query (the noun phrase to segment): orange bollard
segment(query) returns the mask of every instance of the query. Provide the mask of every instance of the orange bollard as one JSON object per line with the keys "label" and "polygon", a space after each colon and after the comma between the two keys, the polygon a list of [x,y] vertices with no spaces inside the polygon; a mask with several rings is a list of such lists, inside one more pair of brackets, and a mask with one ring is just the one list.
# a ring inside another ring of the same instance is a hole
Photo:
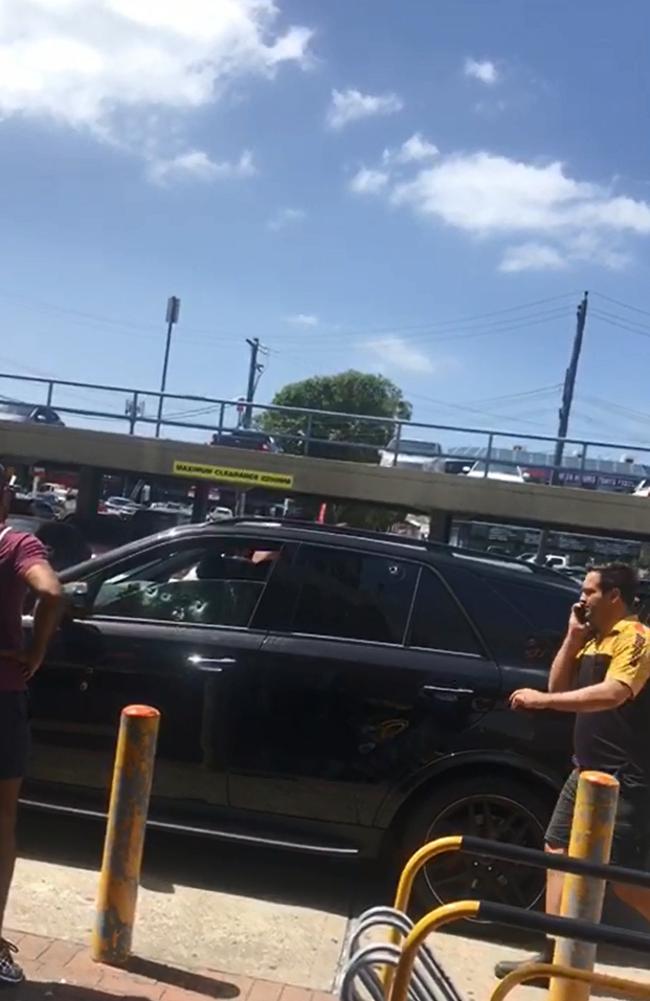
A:
{"label": "orange bollard", "polygon": [[121,965],[130,957],[132,936],[153,773],[160,714],[156,708],[134,705],[125,708],[121,715],[97,902],[95,926],[92,938],[92,957],[94,961]]}

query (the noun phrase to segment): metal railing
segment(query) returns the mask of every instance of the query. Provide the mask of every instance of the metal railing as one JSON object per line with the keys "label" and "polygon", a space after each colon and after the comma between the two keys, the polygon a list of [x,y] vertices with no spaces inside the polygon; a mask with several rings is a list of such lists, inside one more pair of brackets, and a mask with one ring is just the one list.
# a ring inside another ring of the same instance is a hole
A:
{"label": "metal railing", "polygon": [[[285,450],[308,456],[349,459],[376,463],[383,452],[382,464],[397,465],[403,456],[402,444],[416,432],[470,437],[479,444],[468,449],[466,454],[440,449],[425,466],[432,471],[448,471],[448,464],[471,466],[480,462],[480,473],[487,478],[496,465],[517,469],[523,465],[543,469],[548,481],[554,473],[574,476],[580,486],[599,475],[599,470],[589,470],[588,463],[596,449],[647,454],[648,466],[636,465],[640,477],[650,474],[650,445],[635,443],[570,437],[563,440],[565,450],[570,448],[576,453],[556,465],[550,455],[559,439],[552,435],[522,432],[517,429],[501,429],[408,420],[352,413],[254,403],[245,405],[255,415],[252,430],[267,431]],[[59,414],[126,424],[131,435],[156,426],[159,418],[145,414],[143,404],[147,400],[174,402],[192,406],[191,410],[162,415],[162,425],[170,429],[212,433],[211,443],[218,444],[234,433],[248,433],[241,425],[244,407],[241,402],[192,394],[162,393],[130,387],[28,376],[1,372],[0,382],[14,382],[24,386],[42,388],[44,400],[28,399],[29,404],[53,407]],[[125,410],[73,406],[63,401],[62,394],[80,392],[120,394]],[[500,442],[507,441],[547,446],[549,453],[537,457],[549,460],[543,463],[516,454],[509,458],[497,454]],[[24,403],[26,398],[0,394],[0,401]],[[211,422],[194,419],[214,412],[216,420]],[[601,475],[625,478],[623,473],[602,471]],[[273,415],[277,420],[265,425],[264,415]],[[354,441],[344,436],[354,432]]]}

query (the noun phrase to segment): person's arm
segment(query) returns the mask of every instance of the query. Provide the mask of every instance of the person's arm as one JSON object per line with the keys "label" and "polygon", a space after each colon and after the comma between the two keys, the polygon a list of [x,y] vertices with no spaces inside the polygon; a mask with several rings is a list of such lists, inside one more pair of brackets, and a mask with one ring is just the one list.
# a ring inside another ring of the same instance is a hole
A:
{"label": "person's arm", "polygon": [[631,691],[627,685],[614,679],[607,679],[600,683],[572,691],[556,692],[540,692],[530,689],[522,689],[514,692],[510,699],[510,704],[513,709],[549,709],[570,713],[586,713],[597,712],[616,708],[631,697]]}
{"label": "person's arm", "polygon": [[639,624],[634,632],[627,632],[617,638],[607,675],[602,682],[572,691],[548,692],[538,692],[531,689],[521,689],[512,694],[510,701],[512,709],[551,709],[562,712],[577,713],[598,712],[616,708],[637,695],[650,679],[650,646],[646,630]]}
{"label": "person's arm", "polygon": [[589,627],[580,621],[576,614],[576,604],[571,611],[567,633],[561,647],[553,661],[549,675],[548,686],[548,693],[559,693],[566,692],[572,688],[575,680],[578,655],[588,640],[590,635]]}
{"label": "person's arm", "polygon": [[48,644],[60,621],[63,609],[63,597],[61,585],[56,575],[48,563],[43,560],[29,564],[22,572],[22,577],[36,596],[36,603],[33,615],[33,622],[31,642],[20,658],[24,668],[24,673],[27,678],[31,678],[41,665],[44,659]]}

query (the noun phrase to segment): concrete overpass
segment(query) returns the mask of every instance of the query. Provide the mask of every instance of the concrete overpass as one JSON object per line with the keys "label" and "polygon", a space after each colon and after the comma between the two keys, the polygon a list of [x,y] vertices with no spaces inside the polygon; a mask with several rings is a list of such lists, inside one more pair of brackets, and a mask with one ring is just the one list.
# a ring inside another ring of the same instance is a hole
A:
{"label": "concrete overpass", "polygon": [[0,458],[21,463],[57,463],[81,470],[80,505],[96,504],[102,473],[135,473],[144,477],[181,477],[198,484],[218,483],[247,488],[258,487],[277,490],[280,496],[309,495],[332,500],[353,500],[432,514],[432,535],[445,538],[450,517],[477,518],[487,521],[631,538],[638,540],[650,539],[650,501],[638,497],[573,488],[511,483],[446,474],[381,467],[350,462],[252,451],[83,429],[51,427],[25,423],[0,422]]}

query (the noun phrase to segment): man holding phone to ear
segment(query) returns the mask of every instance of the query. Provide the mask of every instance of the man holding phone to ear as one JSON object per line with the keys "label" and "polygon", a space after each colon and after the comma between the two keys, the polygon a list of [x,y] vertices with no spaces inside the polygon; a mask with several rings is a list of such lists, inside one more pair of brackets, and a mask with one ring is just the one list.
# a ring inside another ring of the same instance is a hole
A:
{"label": "man holding phone to ear", "polygon": [[[635,570],[626,564],[615,563],[588,571],[583,583],[580,601],[572,608],[566,637],[552,664],[547,692],[524,688],[514,692],[510,699],[511,709],[541,711],[549,709],[576,714],[573,769],[561,793],[546,833],[546,851],[567,853],[580,770],[594,769],[614,775],[620,781],[620,795],[614,835],[611,861],[630,868],[644,869],[650,841],[650,630],[633,615],[638,582]],[[641,888],[614,884],[616,895],[650,921],[650,891]],[[563,878],[562,873],[547,871],[546,912],[559,915]],[[551,962],[554,942],[547,939],[543,951],[534,961]],[[505,962],[497,964],[496,975],[501,978],[522,964]]]}
{"label": "man holding phone to ear", "polygon": [[[2,937],[2,924],[15,863],[15,835],[17,808],[21,785],[25,772],[29,747],[29,731],[26,688],[29,681],[40,667],[45,655],[48,643],[59,621],[62,604],[61,586],[47,559],[43,544],[31,534],[13,531],[6,523],[10,508],[12,489],[4,467],[0,464],[0,985],[19,983],[23,978],[22,970],[14,958],[15,946]],[[27,591],[32,591],[36,598],[31,643],[24,650],[21,615]]]}

